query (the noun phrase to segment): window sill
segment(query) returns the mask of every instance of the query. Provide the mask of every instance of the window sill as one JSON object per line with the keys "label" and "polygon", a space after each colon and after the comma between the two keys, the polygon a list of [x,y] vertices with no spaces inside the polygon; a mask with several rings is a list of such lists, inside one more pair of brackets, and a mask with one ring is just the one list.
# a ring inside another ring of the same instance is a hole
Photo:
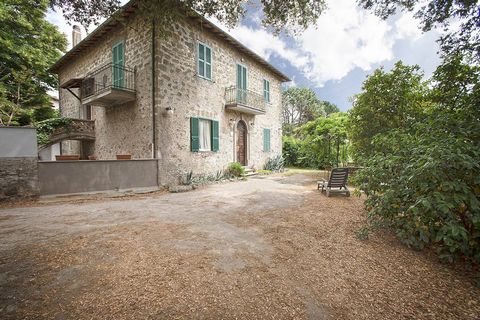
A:
{"label": "window sill", "polygon": [[204,80],[208,81],[212,83],[214,82],[213,80],[205,77],[198,74],[196,74],[197,77]]}

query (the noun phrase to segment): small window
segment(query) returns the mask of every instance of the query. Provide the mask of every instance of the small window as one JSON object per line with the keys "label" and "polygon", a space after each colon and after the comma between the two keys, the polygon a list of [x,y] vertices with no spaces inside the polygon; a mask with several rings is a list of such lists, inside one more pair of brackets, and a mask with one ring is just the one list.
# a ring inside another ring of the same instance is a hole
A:
{"label": "small window", "polygon": [[198,43],[198,51],[197,55],[198,59],[198,69],[197,71],[199,76],[206,79],[211,80],[212,78],[212,52],[211,48],[201,43]]}
{"label": "small window", "polygon": [[215,151],[215,152],[219,150],[219,122],[214,120],[204,119],[200,118],[192,117],[190,122],[191,124],[191,152],[206,151]]}
{"label": "small window", "polygon": [[269,152],[270,150],[270,129],[264,129],[263,132],[263,146],[264,152]]}
{"label": "small window", "polygon": [[263,81],[263,85],[264,101],[266,102],[270,102],[270,83],[269,81],[264,79]]}

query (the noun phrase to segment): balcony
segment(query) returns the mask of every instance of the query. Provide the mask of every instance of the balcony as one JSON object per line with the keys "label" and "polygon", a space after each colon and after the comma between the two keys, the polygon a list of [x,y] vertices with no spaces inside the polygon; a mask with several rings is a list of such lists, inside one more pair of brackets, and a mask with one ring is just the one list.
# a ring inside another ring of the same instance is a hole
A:
{"label": "balcony", "polygon": [[134,69],[125,66],[112,64],[110,63],[99,68],[86,75],[86,77],[82,79],[80,87],[81,95],[81,101],[83,105],[106,106],[112,106],[121,104],[135,100],[135,76]]}
{"label": "balcony", "polygon": [[227,110],[232,110],[240,112],[249,114],[258,115],[265,114],[266,107],[266,103],[262,95],[252,91],[248,90],[240,89],[235,86],[230,87],[226,88],[226,102],[225,106]]}
{"label": "balcony", "polygon": [[95,121],[89,120],[66,118],[60,118],[58,119],[51,119],[43,121],[43,123],[47,122],[49,126],[44,126],[43,129],[38,128],[36,132],[45,132],[49,135],[47,141],[39,145],[39,151],[40,151],[52,145],[65,140],[94,141],[95,139]]}

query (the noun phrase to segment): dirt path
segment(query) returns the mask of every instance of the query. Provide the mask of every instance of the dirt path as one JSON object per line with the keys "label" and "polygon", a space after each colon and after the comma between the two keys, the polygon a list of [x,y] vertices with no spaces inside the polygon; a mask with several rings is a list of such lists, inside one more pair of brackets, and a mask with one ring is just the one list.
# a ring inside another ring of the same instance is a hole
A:
{"label": "dirt path", "polygon": [[362,200],[357,198],[328,198],[316,192],[310,175],[295,175],[288,177],[255,178],[248,181],[216,185],[189,193],[142,196],[130,199],[57,204],[35,207],[0,209],[0,312],[2,319],[189,319],[433,319],[480,319],[480,291],[455,272],[440,264],[432,257],[405,248],[389,235],[377,235],[366,241],[357,240],[354,233],[363,224]]}

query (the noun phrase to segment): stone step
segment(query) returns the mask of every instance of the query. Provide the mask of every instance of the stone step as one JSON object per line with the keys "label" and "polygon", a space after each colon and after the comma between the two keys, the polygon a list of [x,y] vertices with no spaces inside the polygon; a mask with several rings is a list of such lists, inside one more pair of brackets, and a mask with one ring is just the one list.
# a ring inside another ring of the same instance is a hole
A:
{"label": "stone step", "polygon": [[244,175],[244,177],[254,176],[259,174],[258,173],[253,171],[253,170],[249,172],[246,172]]}

